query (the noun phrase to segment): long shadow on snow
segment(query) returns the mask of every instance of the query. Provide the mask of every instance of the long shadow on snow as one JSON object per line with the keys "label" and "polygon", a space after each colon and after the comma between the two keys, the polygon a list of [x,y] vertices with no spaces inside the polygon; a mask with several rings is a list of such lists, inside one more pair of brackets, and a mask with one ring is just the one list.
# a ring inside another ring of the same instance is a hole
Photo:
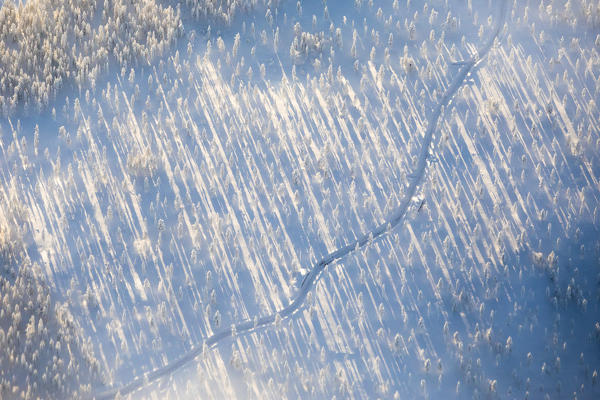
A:
{"label": "long shadow on snow", "polygon": [[459,71],[435,108],[429,120],[423,143],[415,169],[411,175],[412,179],[407,191],[399,206],[387,221],[348,245],[329,254],[319,261],[305,277],[296,296],[289,305],[276,313],[251,320],[247,320],[220,331],[207,338],[204,342],[173,362],[146,374],[121,387],[111,389],[99,394],[95,398],[104,399],[126,395],[157,379],[169,375],[201,354],[206,348],[210,348],[226,338],[231,337],[234,330],[239,335],[248,333],[272,324],[277,320],[289,317],[301,309],[309,292],[318,280],[321,274],[327,266],[344,257],[353,251],[361,248],[387,233],[399,224],[405,216],[421,182],[425,174],[431,143],[440,117],[449,105],[454,95],[463,84],[472,71],[485,57],[498,37],[504,25],[508,2],[504,0],[501,5],[499,17],[493,34],[478,52],[475,58],[458,63]]}

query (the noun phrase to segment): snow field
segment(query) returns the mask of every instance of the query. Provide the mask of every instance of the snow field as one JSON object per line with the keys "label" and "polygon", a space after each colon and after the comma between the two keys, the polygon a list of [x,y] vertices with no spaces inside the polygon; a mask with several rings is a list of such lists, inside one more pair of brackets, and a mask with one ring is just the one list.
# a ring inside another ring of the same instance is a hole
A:
{"label": "snow field", "polygon": [[[597,11],[591,2],[544,2],[543,6],[512,4],[500,39],[493,44],[440,114],[424,176],[415,173],[432,114],[445,92],[494,32],[499,4],[396,1],[389,4],[356,1],[353,8],[319,2],[198,2],[180,7],[185,35],[166,57],[137,64],[117,59],[115,70],[92,84],[75,79],[80,92],[66,90],[44,121],[11,116],[2,126],[0,166],[3,210],[18,202],[27,212],[3,211],[3,224],[25,244],[24,252],[40,265],[54,296],[67,303],[82,337],[90,335],[103,377],[91,393],[109,392],[164,367],[170,373],[131,394],[135,397],[279,397],[440,397],[593,397],[597,395],[598,229],[598,83]],[[281,319],[276,315],[297,295],[310,268],[324,256],[351,243],[390,218],[416,179],[418,188],[402,224],[389,233],[326,268],[295,315]],[[271,326],[202,348],[202,342],[240,322],[273,315]],[[199,349],[201,355],[178,369],[168,368],[181,357]]]}

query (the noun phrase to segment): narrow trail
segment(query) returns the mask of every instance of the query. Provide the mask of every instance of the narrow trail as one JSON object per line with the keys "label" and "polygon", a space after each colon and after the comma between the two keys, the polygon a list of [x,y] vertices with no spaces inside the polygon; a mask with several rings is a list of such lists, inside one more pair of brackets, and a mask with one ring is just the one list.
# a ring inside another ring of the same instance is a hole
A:
{"label": "narrow trail", "polygon": [[415,170],[411,175],[413,178],[399,206],[393,214],[383,223],[353,242],[327,255],[315,265],[305,277],[296,296],[288,306],[275,313],[252,320],[247,320],[215,333],[209,337],[201,344],[179,358],[164,366],[135,379],[131,382],[120,387],[111,389],[98,394],[93,398],[100,399],[109,399],[119,396],[126,396],[154,381],[171,374],[200,355],[206,349],[233,335],[247,334],[264,327],[273,324],[278,316],[282,319],[292,316],[301,309],[309,292],[318,280],[326,267],[354,251],[362,248],[369,243],[387,233],[400,223],[406,214],[419,186],[424,178],[431,144],[439,119],[454,95],[462,85],[473,69],[484,59],[498,37],[504,25],[507,12],[507,5],[510,0],[502,0],[500,15],[493,33],[488,40],[472,59],[455,63],[460,69],[433,112],[429,121]]}

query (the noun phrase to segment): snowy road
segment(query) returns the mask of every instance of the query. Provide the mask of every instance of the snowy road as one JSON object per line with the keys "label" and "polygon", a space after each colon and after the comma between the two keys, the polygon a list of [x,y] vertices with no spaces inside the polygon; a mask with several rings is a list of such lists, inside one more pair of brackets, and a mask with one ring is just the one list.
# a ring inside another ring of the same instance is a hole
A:
{"label": "snowy road", "polygon": [[411,182],[399,206],[393,214],[384,222],[352,243],[332,252],[318,262],[304,278],[296,296],[290,304],[276,313],[251,320],[244,321],[222,330],[207,338],[204,342],[173,362],[146,374],[123,386],[106,391],[95,396],[100,399],[106,399],[129,394],[160,378],[170,375],[208,349],[229,337],[249,333],[291,316],[301,309],[304,304],[308,294],[319,279],[325,268],[356,250],[363,248],[394,228],[403,220],[425,175],[427,167],[427,159],[429,155],[434,133],[437,128],[440,117],[451,103],[452,98],[462,86],[473,70],[483,60],[498,38],[503,29],[509,1],[504,0],[501,4],[498,18],[492,35],[472,59],[455,63],[460,69],[456,76],[444,93],[429,119],[423,142],[414,171],[410,176]]}

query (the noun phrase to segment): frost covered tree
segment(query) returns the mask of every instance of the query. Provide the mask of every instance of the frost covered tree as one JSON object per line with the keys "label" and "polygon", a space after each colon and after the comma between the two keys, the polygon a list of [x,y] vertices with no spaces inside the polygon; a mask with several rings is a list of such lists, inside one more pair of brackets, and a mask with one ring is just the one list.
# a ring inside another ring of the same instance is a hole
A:
{"label": "frost covered tree", "polygon": [[40,267],[24,256],[22,241],[0,214],[0,398],[74,398],[89,394],[92,386],[100,383],[103,378],[100,365],[94,354],[90,341],[84,339],[71,314],[66,306],[52,300],[49,286],[45,283]]}
{"label": "frost covered tree", "polygon": [[[122,65],[131,65],[137,60],[149,61],[162,54],[183,31],[179,14],[173,8],[160,5],[153,0],[130,2],[123,0],[111,0],[106,2],[66,0],[57,1],[43,0],[33,0],[17,5],[11,0],[0,5],[0,108],[5,115],[14,112],[19,103],[27,109],[33,107],[38,109],[45,108],[66,80],[73,79],[80,87],[89,84],[93,89],[99,73],[107,68],[109,57],[113,57]],[[99,18],[101,22],[97,28],[92,28],[92,23]]]}

